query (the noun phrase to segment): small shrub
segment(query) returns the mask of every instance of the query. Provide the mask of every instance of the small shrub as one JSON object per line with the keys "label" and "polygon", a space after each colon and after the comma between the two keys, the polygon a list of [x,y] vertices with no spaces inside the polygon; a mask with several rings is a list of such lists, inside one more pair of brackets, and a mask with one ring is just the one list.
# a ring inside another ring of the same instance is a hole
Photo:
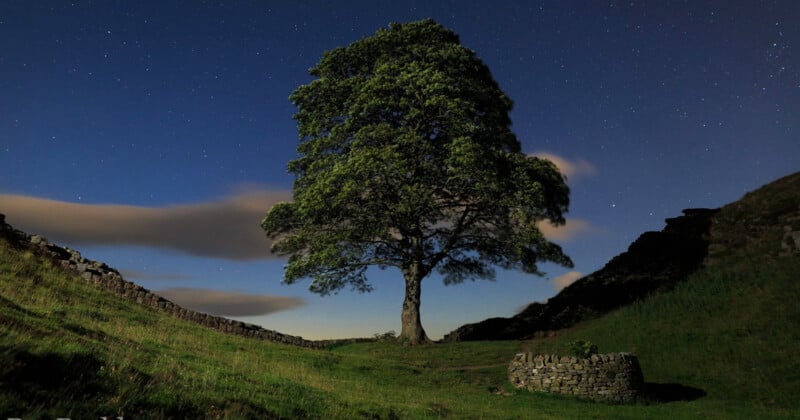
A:
{"label": "small shrub", "polygon": [[598,347],[593,342],[581,340],[577,340],[570,343],[571,347],[572,354],[577,357],[583,358],[587,358],[593,355],[598,353]]}
{"label": "small shrub", "polygon": [[376,340],[380,342],[391,341],[397,340],[396,339],[396,332],[392,330],[390,330],[390,331],[382,333],[377,333],[373,335]]}

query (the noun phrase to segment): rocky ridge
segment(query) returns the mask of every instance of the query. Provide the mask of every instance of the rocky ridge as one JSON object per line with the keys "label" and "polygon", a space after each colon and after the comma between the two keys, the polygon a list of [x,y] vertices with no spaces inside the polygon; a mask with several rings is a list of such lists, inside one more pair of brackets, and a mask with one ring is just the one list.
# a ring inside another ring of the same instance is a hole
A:
{"label": "rocky ridge", "polygon": [[723,264],[727,259],[759,254],[767,258],[794,258],[800,255],[800,172],[781,178],[745,195],[739,200],[717,209],[686,209],[680,217],[666,219],[666,227],[660,232],[646,232],[630,245],[627,251],[615,257],[599,270],[578,280],[544,303],[533,302],[515,316],[508,318],[491,318],[480,322],[464,325],[446,335],[443,341],[517,339],[547,336],[582,321],[597,317],[642,298],[654,292],[669,289],[702,267]]}
{"label": "rocky ridge", "polygon": [[655,291],[668,289],[702,265],[708,250],[708,235],[712,217],[719,209],[686,209],[680,217],[666,219],[666,227],[660,232],[646,232],[630,245],[627,251],[615,257],[599,270],[574,282],[545,303],[533,302],[512,318],[491,318],[477,323],[464,325],[445,336],[443,341],[456,341],[521,339],[552,334],[556,330],[569,327],[581,321],[599,316],[612,310],[631,303]]}

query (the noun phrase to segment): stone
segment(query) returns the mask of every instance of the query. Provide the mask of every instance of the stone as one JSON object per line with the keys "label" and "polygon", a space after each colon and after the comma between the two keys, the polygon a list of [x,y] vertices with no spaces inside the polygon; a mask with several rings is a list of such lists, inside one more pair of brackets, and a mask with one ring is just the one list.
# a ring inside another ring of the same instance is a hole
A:
{"label": "stone", "polygon": [[539,355],[534,358],[535,366],[538,367],[542,367],[544,364],[544,357],[540,355]]}

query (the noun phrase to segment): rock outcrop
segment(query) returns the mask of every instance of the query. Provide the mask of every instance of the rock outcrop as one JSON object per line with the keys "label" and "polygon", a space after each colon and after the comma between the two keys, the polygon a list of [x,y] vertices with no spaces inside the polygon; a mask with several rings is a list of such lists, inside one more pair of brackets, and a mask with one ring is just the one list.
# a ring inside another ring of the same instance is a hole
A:
{"label": "rock outcrop", "polygon": [[30,235],[6,224],[4,215],[0,213],[0,238],[4,238],[13,247],[31,252],[39,257],[51,260],[53,264],[124,299],[138,303],[172,315],[178,318],[202,325],[225,333],[315,349],[321,349],[334,344],[358,341],[371,341],[367,339],[325,340],[318,341],[306,340],[301,337],[285,334],[255,325],[208,314],[184,308],[132,282],[125,280],[117,270],[108,266],[104,263],[83,258],[78,251],[56,245],[39,235]]}
{"label": "rock outcrop", "polygon": [[723,207],[719,215],[715,217],[710,231],[712,239],[706,264],[714,264],[729,258],[738,258],[749,253],[765,254],[780,257],[795,257],[800,255],[800,172],[777,180],[745,195],[739,200]]}
{"label": "rock outcrop", "polygon": [[443,341],[522,339],[549,334],[553,331],[569,327],[581,321],[599,316],[612,310],[631,303],[659,290],[667,290],[696,270],[701,267],[708,252],[711,218],[719,209],[686,209],[683,216],[667,219],[665,228],[659,232],[646,232],[630,245],[627,251],[615,257],[601,269],[574,282],[545,303],[532,303],[512,318],[491,318],[477,323],[464,325],[445,336]]}

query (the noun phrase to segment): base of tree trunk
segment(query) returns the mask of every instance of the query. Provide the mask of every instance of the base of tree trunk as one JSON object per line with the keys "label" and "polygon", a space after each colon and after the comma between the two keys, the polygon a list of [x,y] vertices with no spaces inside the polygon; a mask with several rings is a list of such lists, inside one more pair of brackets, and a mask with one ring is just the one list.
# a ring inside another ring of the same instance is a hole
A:
{"label": "base of tree trunk", "polygon": [[411,334],[413,333],[405,334],[401,333],[397,338],[397,341],[404,344],[412,345],[416,345],[431,344],[432,340],[429,339],[423,330],[421,334]]}
{"label": "base of tree trunk", "polygon": [[403,304],[401,317],[402,327],[401,333],[398,337],[398,341],[411,345],[426,344],[432,342],[427,336],[421,324],[420,311],[421,277],[410,275],[406,277],[406,294]]}

